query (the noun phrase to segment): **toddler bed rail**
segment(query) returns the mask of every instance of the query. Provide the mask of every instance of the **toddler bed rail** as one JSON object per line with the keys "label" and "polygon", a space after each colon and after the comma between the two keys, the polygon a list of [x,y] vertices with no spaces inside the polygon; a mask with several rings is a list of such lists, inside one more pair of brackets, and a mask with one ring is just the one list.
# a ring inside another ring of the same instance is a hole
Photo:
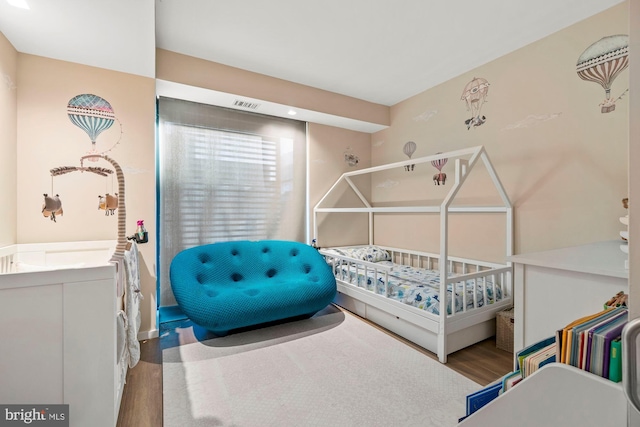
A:
{"label": "toddler bed rail", "polygon": [[[437,254],[379,246],[374,246],[381,250],[386,250],[390,255],[391,261],[387,263],[371,262],[340,254],[329,248],[320,250],[326,261],[331,266],[337,280],[350,285],[361,286],[365,279],[372,289],[365,287],[368,291],[389,297],[393,294],[390,285],[389,277],[396,276],[407,283],[417,286],[423,286],[427,284],[421,282],[419,278],[412,278],[402,273],[402,267],[406,266],[412,269],[430,271],[434,275],[438,274],[439,258]],[[499,295],[499,300],[511,299],[511,289],[510,284],[512,270],[510,266],[449,256],[447,263],[447,269],[450,275],[443,284],[434,283],[428,284],[434,287],[438,287],[441,296],[452,289],[467,288],[478,289],[478,292],[460,292],[461,306],[456,308],[454,297],[447,301],[446,311],[448,316],[454,316],[469,310],[480,308],[486,300],[494,304],[493,295]],[[340,251],[350,251],[372,246],[364,245],[339,248]],[[375,283],[380,286],[371,286]]]}
{"label": "toddler bed rail", "polygon": [[[336,299],[337,303],[366,318],[375,318],[376,323],[442,356],[492,336],[495,332],[495,313],[512,306],[511,266],[455,257],[448,257],[446,268],[449,274],[444,282],[440,282],[440,258],[437,254],[379,246],[362,245],[336,248],[324,248],[319,251],[331,267],[337,282],[339,295]],[[388,258],[382,261],[371,261],[360,259],[357,250],[375,247],[375,251],[389,253]]]}

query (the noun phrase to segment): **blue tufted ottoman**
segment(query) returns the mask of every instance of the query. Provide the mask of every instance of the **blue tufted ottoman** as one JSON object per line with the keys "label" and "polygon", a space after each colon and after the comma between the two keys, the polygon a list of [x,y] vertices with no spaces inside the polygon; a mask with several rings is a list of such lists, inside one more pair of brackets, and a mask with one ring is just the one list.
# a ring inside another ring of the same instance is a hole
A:
{"label": "blue tufted ottoman", "polygon": [[180,308],[193,322],[219,335],[224,335],[233,329],[299,316],[311,316],[328,305],[336,295],[336,283],[330,267],[316,249],[302,243],[290,241],[265,240],[261,241],[240,241],[222,242],[194,247],[182,251],[175,256],[170,265],[170,281],[173,292]]}

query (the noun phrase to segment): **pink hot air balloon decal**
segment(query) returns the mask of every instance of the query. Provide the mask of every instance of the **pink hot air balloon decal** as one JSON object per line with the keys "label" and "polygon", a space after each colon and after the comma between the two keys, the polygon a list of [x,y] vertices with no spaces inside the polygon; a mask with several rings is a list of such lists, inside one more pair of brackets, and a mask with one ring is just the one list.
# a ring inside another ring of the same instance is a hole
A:
{"label": "pink hot air balloon decal", "polygon": [[[444,159],[440,159],[432,161],[431,164],[439,171],[433,177],[434,185],[444,185],[446,181],[446,174],[442,172],[442,169],[446,164],[448,160],[447,158],[442,158]],[[435,154],[439,154],[441,153],[437,153]]]}
{"label": "pink hot air balloon decal", "polygon": [[576,71],[579,77],[584,80],[594,82],[600,84],[605,91],[605,99],[601,104],[601,113],[607,113],[615,110],[615,103],[622,95],[615,99],[611,99],[611,86],[616,77],[625,69],[628,67],[628,52],[629,39],[628,35],[611,35],[603,38],[589,46],[579,57],[576,66]]}
{"label": "pink hot air balloon decal", "polygon": [[67,111],[71,122],[86,132],[90,139],[92,144],[92,149],[95,149],[96,140],[102,131],[108,129],[113,125],[115,118],[114,112],[108,101],[96,95],[90,94],[82,94],[74,97],[68,102]]}
{"label": "pink hot air balloon decal", "polygon": [[465,121],[468,130],[472,127],[476,127],[481,125],[486,121],[486,117],[481,114],[482,107],[486,100],[490,83],[485,78],[476,78],[474,77],[464,88],[461,98],[466,103],[467,110],[471,112],[472,117]]}

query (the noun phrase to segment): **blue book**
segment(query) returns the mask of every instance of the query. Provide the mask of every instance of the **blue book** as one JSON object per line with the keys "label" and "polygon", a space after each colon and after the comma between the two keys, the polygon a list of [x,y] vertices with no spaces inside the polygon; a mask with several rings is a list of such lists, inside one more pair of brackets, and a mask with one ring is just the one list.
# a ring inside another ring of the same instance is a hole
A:
{"label": "blue book", "polygon": [[471,394],[466,397],[466,417],[472,414],[499,396],[502,390],[502,382],[495,383],[497,384],[490,385],[476,392]]}

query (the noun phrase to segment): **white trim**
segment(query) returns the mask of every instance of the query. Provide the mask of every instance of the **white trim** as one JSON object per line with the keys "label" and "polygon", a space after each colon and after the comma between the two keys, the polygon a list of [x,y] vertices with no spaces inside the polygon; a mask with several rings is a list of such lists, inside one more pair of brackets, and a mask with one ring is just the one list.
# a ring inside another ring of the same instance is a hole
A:
{"label": "white trim", "polygon": [[144,331],[140,331],[138,332],[137,337],[138,341],[142,341],[159,337],[159,330],[157,329],[150,329],[152,330]]}

